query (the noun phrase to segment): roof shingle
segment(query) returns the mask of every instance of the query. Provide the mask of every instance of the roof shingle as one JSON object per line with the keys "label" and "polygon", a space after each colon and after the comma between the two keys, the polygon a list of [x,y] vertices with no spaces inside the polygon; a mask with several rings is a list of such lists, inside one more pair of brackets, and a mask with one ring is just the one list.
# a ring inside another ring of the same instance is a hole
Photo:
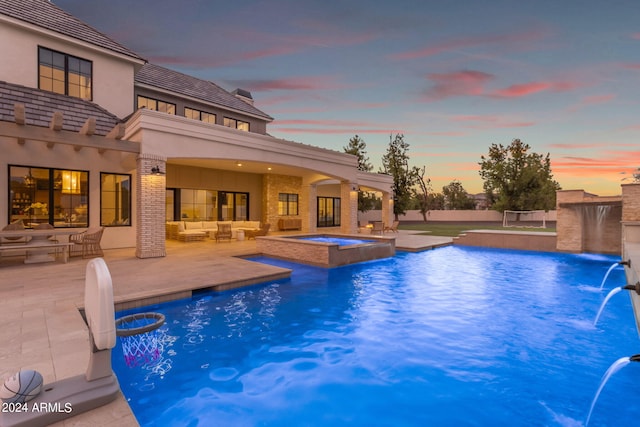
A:
{"label": "roof shingle", "polygon": [[26,124],[35,126],[48,127],[54,112],[59,111],[63,113],[64,120],[62,129],[74,132],[79,131],[89,117],[96,117],[95,135],[105,136],[120,122],[119,118],[96,104],[77,98],[0,81],[0,121],[14,122],[14,107],[17,102],[25,105]]}
{"label": "roof shingle", "polygon": [[253,106],[239,99],[235,96],[212,82],[194,77],[153,64],[147,63],[138,71],[135,77],[136,83],[144,84],[162,89],[168,90],[180,95],[192,97],[215,105],[224,107],[247,113],[251,115],[260,117],[268,121],[273,121],[272,117]]}
{"label": "roof shingle", "polygon": [[8,16],[82,41],[90,43],[102,48],[140,60],[145,61],[142,57],[111,39],[107,36],[100,32],[46,0],[0,0],[0,14]]}

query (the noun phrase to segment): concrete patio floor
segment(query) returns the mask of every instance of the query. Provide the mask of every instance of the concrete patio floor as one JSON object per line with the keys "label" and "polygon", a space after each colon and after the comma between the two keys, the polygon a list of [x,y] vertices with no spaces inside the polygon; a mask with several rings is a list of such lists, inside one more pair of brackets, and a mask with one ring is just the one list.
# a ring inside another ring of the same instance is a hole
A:
{"label": "concrete patio floor", "polygon": [[[3,256],[0,260],[0,339],[0,379],[4,379],[21,369],[35,369],[43,375],[45,384],[85,373],[89,358],[89,341],[86,325],[77,308],[83,307],[85,270],[88,259],[72,258],[65,264],[60,261],[43,264],[25,265],[21,256],[11,257]],[[213,239],[202,242],[181,243],[176,241],[167,241],[167,256],[162,258],[137,259],[133,248],[106,250],[104,258],[111,272],[117,309],[138,305],[147,305],[165,300],[188,297],[193,289],[216,287],[220,289],[253,284],[288,276],[288,270],[244,260],[238,257],[256,254],[255,240],[216,243]],[[98,409],[74,416],[53,426],[135,426],[139,425],[121,394],[115,401]],[[387,233],[386,236],[395,236],[397,250],[418,251],[451,244],[452,238],[418,235],[414,232],[402,230],[398,233]]]}

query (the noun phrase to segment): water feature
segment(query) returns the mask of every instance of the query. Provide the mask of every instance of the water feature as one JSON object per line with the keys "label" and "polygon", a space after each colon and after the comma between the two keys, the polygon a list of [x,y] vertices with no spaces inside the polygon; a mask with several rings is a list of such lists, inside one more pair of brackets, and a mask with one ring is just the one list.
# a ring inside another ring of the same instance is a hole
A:
{"label": "water feature", "polygon": [[585,427],[589,426],[590,419],[597,401],[603,389],[611,377],[617,372],[632,361],[640,361],[640,354],[629,357],[623,357],[614,362],[607,370],[603,376],[601,380],[600,384],[592,401],[587,418],[586,417]]}
{"label": "water feature", "polygon": [[[462,247],[449,247],[418,253],[401,253],[394,257],[329,269],[259,258],[261,262],[294,268],[291,279],[222,293],[202,293],[191,299],[139,309],[163,313],[168,321],[163,328],[161,365],[129,369],[117,349],[113,351],[114,365],[122,390],[141,425],[268,425],[272,426],[377,425],[438,425],[582,426],[599,383],[613,356],[639,353],[630,300],[624,299],[610,306],[600,322],[607,326],[607,334],[593,327],[591,319],[602,299],[600,292],[583,292],[596,273],[606,269],[615,258],[591,254],[556,254]],[[615,375],[598,398],[589,420],[594,425],[635,426],[640,415],[640,407],[619,404],[624,397],[637,394],[637,379],[629,375]],[[614,269],[609,280],[623,281],[623,273]]]}
{"label": "water feature", "polygon": [[600,290],[602,290],[606,281],[610,274],[613,269],[620,265],[624,264],[624,262],[620,261],[622,262],[617,262],[611,265],[604,276],[600,286]]}
{"label": "water feature", "polygon": [[614,288],[609,292],[603,301],[597,313],[596,317],[594,321],[594,326],[596,326],[601,315],[604,309],[608,302],[612,297],[618,293],[623,290],[635,290],[640,296],[640,282],[636,283],[638,284],[632,285],[627,285]]}

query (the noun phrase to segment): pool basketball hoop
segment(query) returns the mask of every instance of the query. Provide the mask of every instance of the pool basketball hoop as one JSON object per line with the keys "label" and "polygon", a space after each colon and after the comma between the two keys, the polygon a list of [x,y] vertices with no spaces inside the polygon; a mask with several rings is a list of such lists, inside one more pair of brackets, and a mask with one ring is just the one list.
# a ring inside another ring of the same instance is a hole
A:
{"label": "pool basketball hoop", "polygon": [[116,320],[116,335],[120,337],[126,365],[130,367],[145,365],[155,361],[161,356],[161,349],[159,345],[159,339],[158,328],[165,323],[165,316],[160,313],[151,312],[147,313],[141,313],[124,316]]}

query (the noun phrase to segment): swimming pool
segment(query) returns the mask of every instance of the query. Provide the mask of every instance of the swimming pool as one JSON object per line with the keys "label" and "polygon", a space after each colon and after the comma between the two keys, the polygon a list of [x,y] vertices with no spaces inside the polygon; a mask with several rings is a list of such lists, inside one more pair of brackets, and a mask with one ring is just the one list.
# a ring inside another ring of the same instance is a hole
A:
{"label": "swimming pool", "polygon": [[[290,279],[239,290],[198,295],[193,298],[141,309],[164,313],[168,323],[161,329],[164,345],[157,365],[131,369],[125,366],[119,344],[113,353],[114,369],[128,401],[141,425],[290,426],[354,425],[359,426],[582,426],[603,373],[617,358],[638,353],[639,343],[628,295],[620,294],[610,301],[595,328],[592,323],[607,290],[624,282],[622,269],[613,270],[602,293],[598,288],[604,274],[616,259],[610,256],[555,254],[451,246],[431,251],[399,254],[392,258],[328,269],[264,259],[260,261],[295,267]],[[640,364],[631,364],[613,376],[601,394],[589,425],[636,426],[640,410],[634,402],[639,392]]]}

